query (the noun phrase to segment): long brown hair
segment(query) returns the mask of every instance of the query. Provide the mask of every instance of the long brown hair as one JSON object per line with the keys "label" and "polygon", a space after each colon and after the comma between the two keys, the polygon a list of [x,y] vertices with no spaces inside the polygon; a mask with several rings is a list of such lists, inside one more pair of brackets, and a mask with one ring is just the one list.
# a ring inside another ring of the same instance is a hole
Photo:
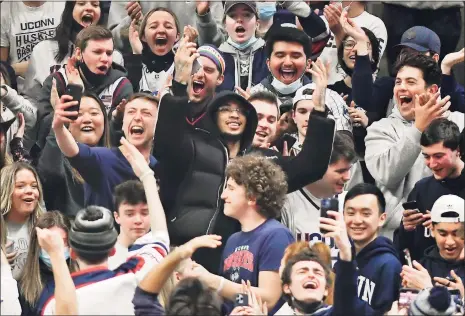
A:
{"label": "long brown hair", "polygon": [[38,203],[30,217],[30,226],[31,228],[35,226],[39,217],[46,211],[42,206],[44,205],[43,196],[43,192],[39,177],[35,169],[27,163],[19,162],[15,162],[15,163],[8,165],[1,169],[0,174],[0,186],[1,190],[0,197],[1,223],[1,246],[5,245],[6,241],[7,230],[5,221],[6,219],[6,215],[12,210],[12,196],[15,186],[15,178],[17,173],[22,170],[28,170],[33,173],[38,185],[39,197]]}
{"label": "long brown hair", "polygon": [[[20,290],[26,301],[32,306],[34,307],[43,289],[44,285],[41,275],[39,261],[40,248],[37,237],[37,233],[34,228],[31,232],[29,243],[29,248],[26,263],[23,270],[20,281]],[[68,234],[71,227],[70,221],[61,213],[58,211],[48,211],[39,218],[35,227],[44,228],[48,228],[57,227],[62,229]]]}

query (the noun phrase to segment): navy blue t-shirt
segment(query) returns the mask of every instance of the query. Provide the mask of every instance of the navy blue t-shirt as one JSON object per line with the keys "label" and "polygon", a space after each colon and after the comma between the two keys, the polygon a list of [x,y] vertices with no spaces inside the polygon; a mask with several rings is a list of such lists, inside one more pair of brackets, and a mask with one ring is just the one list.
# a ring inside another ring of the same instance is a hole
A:
{"label": "navy blue t-shirt", "polygon": [[[258,287],[259,276],[259,272],[264,271],[278,271],[280,266],[281,260],[288,245],[296,241],[289,229],[275,219],[269,219],[253,230],[248,232],[238,232],[229,237],[223,251],[219,274],[228,280],[240,284],[242,280],[246,281],[249,280],[252,286]],[[233,306],[232,302],[225,302],[227,311],[231,312]],[[273,311],[277,311],[283,302],[278,302]]]}
{"label": "navy blue t-shirt", "polygon": [[[78,155],[69,159],[72,166],[78,171],[85,181],[84,188],[85,202],[85,206],[92,205],[102,206],[114,212],[113,194],[115,186],[129,180],[137,180],[138,178],[134,173],[130,164],[118,148],[94,147],[90,147],[84,144],[78,143],[79,151]],[[153,169],[158,161],[152,156],[150,156],[150,162],[149,166]]]}

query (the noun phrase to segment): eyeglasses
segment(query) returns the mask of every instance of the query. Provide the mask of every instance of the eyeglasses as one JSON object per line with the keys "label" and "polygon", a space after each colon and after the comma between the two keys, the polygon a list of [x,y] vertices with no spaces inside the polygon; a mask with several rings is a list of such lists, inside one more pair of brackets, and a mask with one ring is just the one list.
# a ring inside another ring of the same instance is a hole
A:
{"label": "eyeglasses", "polygon": [[[343,44],[344,49],[348,50],[352,50],[355,46],[357,43],[356,41],[352,40],[347,40],[342,42]],[[371,49],[371,43],[369,42],[367,42],[367,45],[368,49]]]}
{"label": "eyeglasses", "polygon": [[218,108],[218,112],[222,113],[226,113],[233,114],[231,113],[236,112],[239,114],[246,116],[248,115],[249,111],[240,107],[236,108],[234,108],[230,106],[221,106]]}

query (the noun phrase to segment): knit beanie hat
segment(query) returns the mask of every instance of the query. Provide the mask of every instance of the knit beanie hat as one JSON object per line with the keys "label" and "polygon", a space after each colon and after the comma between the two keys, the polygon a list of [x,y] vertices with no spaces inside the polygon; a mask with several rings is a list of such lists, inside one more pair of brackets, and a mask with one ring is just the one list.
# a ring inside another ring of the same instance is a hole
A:
{"label": "knit beanie hat", "polygon": [[114,227],[114,220],[110,211],[104,207],[94,206],[90,206],[77,213],[75,220],[69,233],[69,241],[71,248],[79,252],[80,253],[90,255],[99,254],[110,251],[115,245],[117,238],[117,233]]}
{"label": "knit beanie hat", "polygon": [[437,286],[430,289],[426,289],[420,292],[412,303],[409,310],[409,315],[442,315],[446,316],[449,315],[453,315],[456,311],[456,305],[446,287],[441,287]]}
{"label": "knit beanie hat", "polygon": [[224,74],[225,68],[225,62],[223,57],[221,53],[215,46],[209,45],[203,45],[198,48],[197,51],[200,55],[205,57],[213,61],[217,68],[220,73],[220,74]]}

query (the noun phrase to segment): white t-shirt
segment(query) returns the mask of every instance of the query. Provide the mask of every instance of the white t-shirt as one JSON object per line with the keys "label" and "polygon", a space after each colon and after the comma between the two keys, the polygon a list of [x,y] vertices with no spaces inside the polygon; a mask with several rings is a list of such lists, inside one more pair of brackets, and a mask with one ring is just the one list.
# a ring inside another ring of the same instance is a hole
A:
{"label": "white t-shirt", "polygon": [[56,28],[60,22],[66,1],[47,1],[42,5],[38,7],[31,7],[27,6],[21,1],[4,1],[0,4],[1,12],[1,20],[0,47],[10,47],[9,59],[12,64],[28,60],[35,45],[43,40],[49,39],[54,37]]}
{"label": "white t-shirt", "polygon": [[[329,247],[331,252],[332,264],[336,262],[339,251],[332,238],[324,238],[320,232],[319,226],[320,208],[322,199],[317,198],[310,193],[305,187],[299,190],[288,194],[282,210],[282,223],[289,228],[294,235],[295,235],[296,241],[307,241],[311,244],[318,242],[325,242]],[[339,211],[343,213],[343,205],[345,196],[347,192],[345,191],[338,195],[339,205]]]}
{"label": "white t-shirt", "polygon": [[1,309],[1,315],[21,315],[21,306],[19,300],[19,295],[16,280],[12,276],[12,272],[9,265],[1,263],[1,301],[0,305]]}
{"label": "white t-shirt", "polygon": [[30,232],[30,225],[28,220],[25,224],[20,224],[12,223],[7,221],[7,233],[8,239],[13,240],[14,244],[14,249],[17,253],[17,257],[11,265],[13,277],[17,280],[19,280],[22,271],[26,263],[29,246]]}
{"label": "white t-shirt", "polygon": [[[357,17],[351,19],[359,26],[367,28],[367,29],[371,30],[378,39],[380,43],[380,60],[383,55],[387,42],[387,31],[383,21],[379,18],[365,11]],[[337,50],[335,36],[331,32],[331,36],[326,46],[323,50],[320,56],[324,61],[329,61],[331,69],[330,70],[330,74],[328,80],[329,85],[333,84],[338,81],[343,80],[346,74],[338,65]],[[327,23],[326,19],[322,15],[322,19]]]}
{"label": "white t-shirt", "polygon": [[168,76],[172,75],[174,71],[174,61],[170,68],[166,71],[164,70],[158,73],[156,72],[152,72],[147,68],[145,64],[143,64],[142,71],[142,75],[141,79],[139,83],[139,87],[140,91],[149,91],[155,94],[159,92],[165,86]]}

